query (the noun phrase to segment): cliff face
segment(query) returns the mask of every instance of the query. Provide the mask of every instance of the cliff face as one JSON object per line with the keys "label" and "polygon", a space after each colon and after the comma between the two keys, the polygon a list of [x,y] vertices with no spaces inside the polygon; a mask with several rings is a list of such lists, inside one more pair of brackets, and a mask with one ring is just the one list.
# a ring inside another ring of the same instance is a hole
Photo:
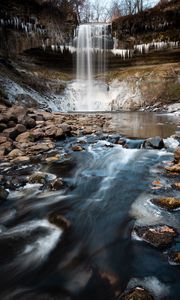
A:
{"label": "cliff face", "polygon": [[173,0],[163,5],[159,5],[151,9],[145,11],[139,14],[126,16],[115,19],[112,24],[112,29],[114,34],[118,40],[118,46],[124,48],[132,48],[136,44],[147,43],[151,43],[153,40],[158,41],[180,41],[180,4],[179,0]]}
{"label": "cliff face", "polygon": [[62,1],[60,6],[56,1],[48,0],[29,0],[25,1],[21,0],[1,0],[0,7],[0,55],[7,57],[15,56],[24,51],[29,49],[41,47],[49,47],[54,44],[60,43],[62,44],[71,39],[73,30],[77,23],[77,19],[72,6],[66,1]]}

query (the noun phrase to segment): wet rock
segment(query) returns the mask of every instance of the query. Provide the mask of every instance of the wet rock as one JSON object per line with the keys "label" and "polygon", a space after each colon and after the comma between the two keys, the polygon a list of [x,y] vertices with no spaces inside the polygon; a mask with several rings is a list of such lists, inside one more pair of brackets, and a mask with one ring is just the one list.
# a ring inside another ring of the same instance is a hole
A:
{"label": "wet rock", "polygon": [[48,217],[49,222],[65,230],[69,229],[71,225],[70,221],[65,218],[64,216],[57,212],[52,212],[54,213],[50,213]]}
{"label": "wet rock", "polygon": [[48,157],[44,160],[48,163],[52,163],[52,162],[60,160],[61,156],[59,154],[55,154],[57,155],[50,157]]}
{"label": "wet rock", "polygon": [[73,145],[72,148],[73,151],[83,151],[83,148],[79,145]]}
{"label": "wet rock", "polygon": [[159,206],[168,210],[174,210],[180,208],[180,199],[177,199],[173,197],[163,197],[161,198],[156,198],[151,200],[151,202]]}
{"label": "wet rock", "polygon": [[180,265],[180,251],[176,250],[178,251],[174,250],[171,250],[168,255],[168,257],[170,264],[173,264]]}
{"label": "wet rock", "polygon": [[137,235],[138,237],[157,248],[166,247],[170,245],[174,240],[174,239],[176,236],[177,235],[175,229],[171,227],[166,225],[154,225],[150,226],[135,226],[134,229],[133,234]]}
{"label": "wet rock", "polygon": [[15,164],[22,163],[28,163],[30,161],[30,157],[28,156],[19,156],[10,161],[13,163],[17,163]]}
{"label": "wet rock", "polygon": [[174,160],[176,163],[180,163],[180,147],[177,147],[174,152]]}
{"label": "wet rock", "polygon": [[58,178],[54,180],[53,180],[50,185],[51,189],[54,190],[59,190],[63,188],[64,187],[64,183],[63,183],[62,179]]}
{"label": "wet rock", "polygon": [[138,287],[140,286],[136,287],[132,289],[127,292],[125,292],[122,296],[121,295],[119,299],[122,300],[152,300],[154,299],[150,293],[142,287]]}
{"label": "wet rock", "polygon": [[149,149],[161,149],[165,147],[163,140],[163,139],[157,136],[157,137],[148,138],[148,139],[144,141],[143,146],[144,148]]}
{"label": "wet rock", "polygon": [[0,185],[0,204],[1,202],[6,200],[8,196],[8,192],[2,187]]}
{"label": "wet rock", "polygon": [[47,182],[48,180],[48,174],[46,173],[40,172],[36,172],[30,176],[28,182],[31,183],[36,183],[43,184]]}
{"label": "wet rock", "polygon": [[165,167],[165,170],[169,172],[176,173],[180,173],[180,163],[176,164],[171,166]]}

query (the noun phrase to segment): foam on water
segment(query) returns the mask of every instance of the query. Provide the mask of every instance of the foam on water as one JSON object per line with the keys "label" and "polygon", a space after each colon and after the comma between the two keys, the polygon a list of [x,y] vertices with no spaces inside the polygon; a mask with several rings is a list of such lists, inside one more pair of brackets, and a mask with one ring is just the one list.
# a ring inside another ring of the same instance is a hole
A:
{"label": "foam on water", "polygon": [[[40,220],[27,222],[5,231],[0,234],[0,239],[12,238],[12,240],[21,237],[27,239],[27,243],[21,251],[20,251],[16,257],[16,259],[9,264],[10,266],[15,265],[25,268],[29,266],[34,262],[39,265],[46,259],[50,252],[54,249],[58,242],[60,237],[63,232],[60,228],[58,228],[54,225],[49,223],[46,219],[42,219],[44,220]],[[41,234],[33,240],[33,231],[37,229],[44,229],[45,231],[41,237]],[[32,242],[28,243],[29,238],[29,234],[32,234]]]}

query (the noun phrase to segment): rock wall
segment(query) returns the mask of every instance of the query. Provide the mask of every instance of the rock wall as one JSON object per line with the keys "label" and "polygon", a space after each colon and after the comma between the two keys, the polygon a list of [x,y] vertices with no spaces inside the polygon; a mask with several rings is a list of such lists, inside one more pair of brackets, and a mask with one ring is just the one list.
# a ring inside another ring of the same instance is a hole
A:
{"label": "rock wall", "polygon": [[169,2],[155,7],[138,14],[125,16],[115,19],[112,24],[112,30],[118,41],[118,48],[131,48],[135,45],[145,43],[150,43],[153,41],[180,41],[180,4],[179,0],[173,0]]}
{"label": "rock wall", "polygon": [[77,19],[72,6],[67,4],[67,2],[62,2],[60,6],[54,1],[49,0],[45,1],[41,0],[29,0],[25,1],[21,0],[1,0],[0,7],[0,53],[2,56],[9,57],[15,56],[24,51],[24,50],[41,47],[49,47],[56,43],[64,43],[72,37],[73,30],[77,23]]}

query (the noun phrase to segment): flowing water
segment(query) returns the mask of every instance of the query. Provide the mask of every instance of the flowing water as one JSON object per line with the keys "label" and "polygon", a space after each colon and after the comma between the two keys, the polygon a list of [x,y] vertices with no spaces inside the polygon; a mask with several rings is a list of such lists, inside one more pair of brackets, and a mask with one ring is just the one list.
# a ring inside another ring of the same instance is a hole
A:
{"label": "flowing water", "polygon": [[[164,173],[162,166],[167,164],[172,158],[172,148],[177,147],[177,141],[167,139],[167,150],[148,150],[139,148],[143,141],[136,136],[136,140],[127,139],[129,149],[124,148],[120,145],[114,144],[118,135],[105,135],[91,135],[78,138],[72,137],[58,143],[57,148],[61,156],[60,160],[51,164],[19,165],[13,167],[0,165],[0,172],[10,177],[23,178],[36,170],[40,170],[52,174],[48,177],[53,179],[55,175],[63,178],[66,187],[60,191],[49,191],[36,184],[21,186],[10,193],[7,201],[1,204],[0,219],[0,257],[1,261],[0,284],[0,299],[10,300],[45,299],[52,299],[107,300],[118,299],[117,294],[129,287],[139,284],[148,288],[157,299],[179,300],[180,288],[179,284],[180,272],[179,266],[173,266],[168,262],[167,251],[158,250],[144,242],[132,239],[132,230],[135,223],[142,224],[168,224],[180,230],[179,211],[170,213],[152,205],[149,201],[154,195],[161,195],[178,196],[178,192],[172,189],[170,184],[178,178],[170,178]],[[57,212],[66,217],[71,223],[70,229],[66,231],[48,222],[48,216],[49,212]],[[152,189],[152,183],[155,179],[161,181],[163,187],[158,190]],[[71,146],[77,143],[83,146],[84,152],[73,152]],[[106,278],[107,274],[115,285],[114,290]],[[179,239],[177,238],[174,247],[178,247]],[[152,124],[156,129],[158,134],[158,124]],[[173,133],[171,126],[168,130]],[[139,123],[139,128],[143,125]]]}
{"label": "flowing water", "polygon": [[[95,75],[100,74],[102,77],[106,70],[106,65],[107,61],[106,56],[106,52],[110,45],[112,37],[110,36],[108,24],[83,24],[78,27],[77,33],[77,37],[75,38],[76,48],[76,80],[73,84],[72,89],[70,84],[70,90],[74,90],[77,91],[78,100],[75,104],[75,108],[70,104],[70,110],[83,111],[97,111],[98,108],[96,103],[98,98],[94,96],[102,90],[101,86],[104,82],[101,80],[96,84],[93,79]],[[103,99],[105,97],[98,97],[99,99]],[[94,97],[97,98],[93,101]]]}

